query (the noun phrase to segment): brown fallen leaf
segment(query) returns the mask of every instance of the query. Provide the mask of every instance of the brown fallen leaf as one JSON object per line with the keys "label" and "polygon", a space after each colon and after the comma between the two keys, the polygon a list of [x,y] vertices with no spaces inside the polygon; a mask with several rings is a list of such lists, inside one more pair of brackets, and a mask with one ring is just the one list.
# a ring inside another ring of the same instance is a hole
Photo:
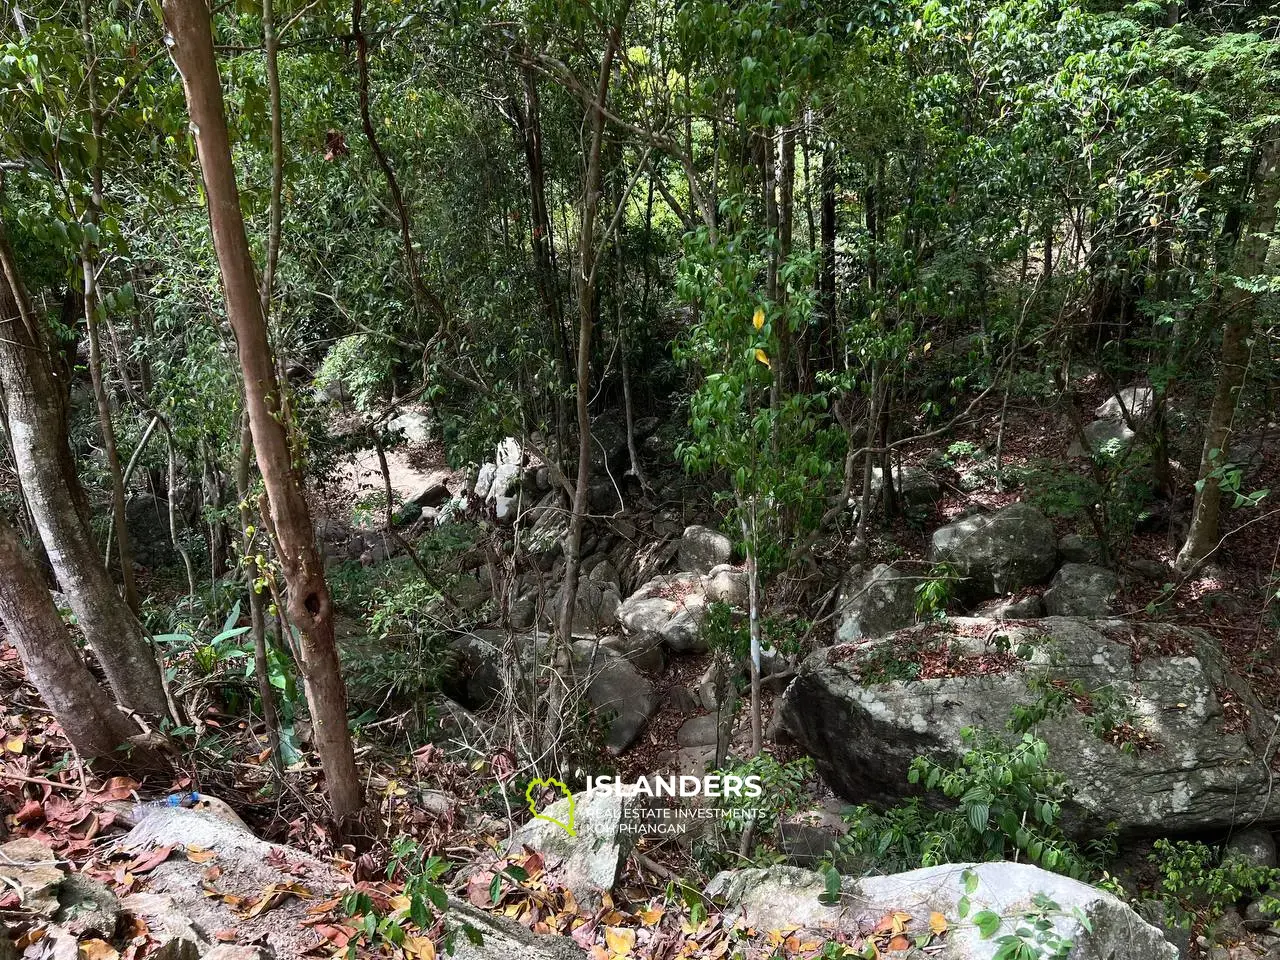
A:
{"label": "brown fallen leaf", "polygon": [[126,870],[136,875],[148,872],[168,859],[174,849],[170,846],[163,846],[139,854],[126,866]]}
{"label": "brown fallen leaf", "polygon": [[111,945],[100,939],[95,938],[79,942],[78,948],[78,960],[117,960],[119,953]]}

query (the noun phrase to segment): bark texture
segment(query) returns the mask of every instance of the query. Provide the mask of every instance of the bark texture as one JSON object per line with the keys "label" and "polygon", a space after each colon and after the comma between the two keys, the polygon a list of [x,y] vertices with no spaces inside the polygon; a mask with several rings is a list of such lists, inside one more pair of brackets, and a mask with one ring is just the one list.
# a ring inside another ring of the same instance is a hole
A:
{"label": "bark texture", "polygon": [[[1221,306],[1225,316],[1218,379],[1207,425],[1191,521],[1186,539],[1177,557],[1177,566],[1183,570],[1191,569],[1211,554],[1217,547],[1222,493],[1217,470],[1230,460],[1231,432],[1240,391],[1245,382],[1250,356],[1249,336],[1255,319],[1255,295],[1239,283],[1229,281],[1221,296]],[[1262,273],[1265,269],[1271,234],[1276,224],[1276,208],[1280,198],[1280,139],[1275,139],[1264,147],[1255,172],[1256,193],[1254,206],[1247,226],[1237,245],[1234,272],[1237,279],[1245,281]]]}
{"label": "bark texture", "polygon": [[68,440],[64,389],[54,371],[41,328],[31,308],[6,239],[0,227],[0,384],[4,391],[13,453],[26,501],[52,567],[85,636],[98,659],[119,704],[148,717],[166,715],[168,707],[160,670],[147,635],[114,587],[91,534]]}
{"label": "bark texture", "polygon": [[6,519],[0,518],[0,617],[25,666],[29,678],[77,751],[85,758],[109,757],[140,730],[122,713],[116,709],[108,692],[96,681],[80,657],[45,586],[39,568]]}
{"label": "bark texture", "polygon": [[211,229],[226,299],[228,319],[234,331],[245,384],[245,400],[257,461],[266,489],[283,574],[288,587],[288,614],[301,632],[301,669],[315,730],[315,740],[335,820],[342,826],[359,812],[364,804],[347,723],[347,699],[334,640],[333,608],[299,474],[294,463],[282,408],[280,390],[243,222],[228,137],[220,80],[214,54],[209,11],[201,0],[166,0],[162,8],[171,40],[170,52],[182,78],[208,201]]}

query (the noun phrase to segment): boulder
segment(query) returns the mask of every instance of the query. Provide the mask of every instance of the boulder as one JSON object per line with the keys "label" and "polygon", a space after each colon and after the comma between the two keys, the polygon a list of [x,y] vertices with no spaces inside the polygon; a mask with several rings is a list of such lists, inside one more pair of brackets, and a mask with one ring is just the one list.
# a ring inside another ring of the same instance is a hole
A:
{"label": "boulder", "polygon": [[[240,942],[266,946],[280,957],[304,956],[324,941],[304,923],[309,905],[348,888],[351,880],[327,862],[302,851],[260,840],[240,824],[206,812],[166,806],[144,807],[137,825],[118,842],[121,850],[135,854],[158,847],[172,848],[173,853],[144,876],[145,892],[131,894],[122,901],[122,910],[145,920],[152,935],[163,942],[173,960],[187,960],[214,946],[216,932],[235,928]],[[303,884],[314,899],[285,898],[271,909],[254,916],[236,910],[220,897],[209,895],[210,888],[246,903],[256,902],[269,887],[284,888],[291,884]],[[193,846],[216,853],[207,863],[188,859],[182,853]],[[211,865],[220,869],[216,881],[206,878]]]}
{"label": "boulder", "polygon": [[[602,894],[614,888],[634,844],[634,834],[624,829],[628,808],[633,801],[620,796],[615,791],[596,790],[574,794],[572,810],[574,835],[570,835],[563,827],[544,819],[532,819],[513,834],[506,849],[513,854],[527,847],[543,854],[549,870],[574,896],[580,906],[592,912],[602,904]],[[570,801],[563,798],[541,811],[546,816],[567,824],[570,817]]]}
{"label": "boulder", "polygon": [[679,573],[655,577],[623,602],[616,614],[625,634],[645,640],[657,639],[674,653],[705,652],[706,644],[701,635],[701,625],[706,613],[707,600],[701,576],[695,573]]}
{"label": "boulder", "polygon": [[[478,709],[488,705],[505,687],[519,685],[532,676],[538,639],[530,634],[513,634],[497,629],[478,629],[456,635],[450,642],[452,658],[442,683],[444,691],[467,708]],[[544,648],[548,641],[542,639]]]}
{"label": "boulder", "polygon": [[494,473],[486,497],[492,501],[509,497],[518,485],[523,472],[523,451],[519,441],[509,436],[499,443],[495,455]]}
{"label": "boulder", "polygon": [[418,411],[406,411],[388,422],[387,427],[389,431],[398,431],[402,432],[406,441],[413,444],[427,443],[431,438],[431,421],[427,415]]}
{"label": "boulder", "polygon": [[681,570],[704,574],[708,573],[718,565],[728,563],[732,554],[732,542],[724,535],[708,527],[697,525],[692,525],[685,528],[679,544],[678,563]]}
{"label": "boulder", "polygon": [[[1228,831],[1235,825],[1280,823],[1280,798],[1268,789],[1269,773],[1263,758],[1266,738],[1254,720],[1263,714],[1250,688],[1229,672],[1219,645],[1206,632],[1163,624],[1052,618],[1022,623],[956,617],[943,626],[932,624],[908,629],[876,643],[835,646],[810,655],[785,693],[780,711],[788,731],[816,760],[819,771],[836,792],[850,801],[893,805],[916,793],[907,776],[913,758],[924,754],[945,765],[957,764],[967,748],[960,731],[975,727],[1011,739],[1007,726],[1015,706],[1040,703],[1046,682],[1086,691],[1084,704],[1066,698],[1035,729],[1049,747],[1049,764],[1066,776],[1074,791],[1066,807],[1066,830],[1085,837],[1114,824],[1122,836]],[[1094,716],[1100,712],[1113,718],[1106,728]],[[1224,715],[1224,697],[1236,708]]]}
{"label": "boulder", "polygon": [[1252,866],[1273,867],[1277,866],[1277,848],[1274,836],[1270,831],[1254,827],[1234,833],[1225,844],[1223,853],[1224,859],[1229,858],[1239,860]]}
{"label": "boulder", "polygon": [[1084,426],[1082,430],[1083,443],[1080,438],[1073,440],[1068,450],[1068,457],[1101,456],[1111,458],[1119,456],[1126,451],[1137,434],[1122,420],[1107,419],[1094,421]]}
{"label": "boulder", "polygon": [[449,921],[456,926],[467,925],[479,934],[480,944],[475,944],[465,935],[458,935],[448,960],[586,960],[586,953],[570,938],[556,935],[536,934],[518,922],[492,914],[461,901],[451,900],[448,913]]}
{"label": "boulder", "polygon": [[730,564],[720,564],[710,570],[703,581],[704,591],[708,602],[726,603],[736,607],[745,608],[749,601],[749,584],[747,572]]}
{"label": "boulder", "polygon": [[1084,563],[1066,563],[1058,570],[1044,594],[1044,606],[1048,616],[1105,618],[1112,612],[1112,601],[1119,587],[1119,580],[1115,572],[1107,568]]}
{"label": "boulder", "polygon": [[906,576],[883,562],[869,569],[860,563],[852,567],[843,580],[837,602],[835,635],[838,643],[879,638],[916,622],[916,596],[915,589],[918,579]]}
{"label": "boulder", "polygon": [[932,536],[930,557],[935,563],[949,563],[964,580],[959,584],[958,594],[973,602],[1012,592],[1046,581],[1056,566],[1056,540],[1052,524],[1037,508],[1025,503],[1015,503],[993,514],[974,515],[940,528]]}
{"label": "boulder", "polygon": [[[1087,884],[1022,863],[993,862],[976,864],[948,864],[891,875],[844,878],[838,903],[823,903],[826,881],[822,874],[794,867],[775,867],[724,871],[713,879],[705,892],[758,930],[797,929],[821,931],[825,938],[840,930],[857,936],[872,928],[887,914],[907,914],[906,938],[928,933],[931,915],[938,912],[948,923],[947,938],[927,955],[938,960],[992,960],[1002,948],[1001,936],[1013,933],[1021,925],[1029,926],[1043,912],[1059,939],[1073,942],[1069,955],[1074,960],[1176,960],[1178,953],[1157,928],[1147,924],[1121,899]],[[999,930],[985,939],[972,920],[980,911],[990,911],[1000,918]],[[957,904],[967,896],[971,907],[966,918],[960,917]],[[1045,912],[1037,909],[1037,897],[1056,905]]]}
{"label": "boulder", "polygon": [[991,600],[977,609],[974,616],[991,618],[998,620],[1014,620],[1037,619],[1045,616],[1044,598],[1040,593],[1031,593],[1013,598]]}
{"label": "boulder", "polygon": [[590,641],[579,641],[573,644],[572,653],[576,678],[586,684],[585,694],[598,716],[607,722],[607,745],[611,753],[618,754],[633,742],[659,705],[659,698],[654,691],[652,683],[639,672],[634,665],[623,656]]}
{"label": "boulder", "polygon": [[[610,629],[617,624],[621,599],[618,573],[607,559],[602,562],[598,555],[584,562],[575,596],[575,605],[573,629],[575,635],[593,637]],[[553,616],[558,616],[563,597],[563,585],[555,591],[553,604],[547,612]]]}
{"label": "boulder", "polygon": [[1129,419],[1136,423],[1148,419],[1154,410],[1154,393],[1151,387],[1143,385],[1134,385],[1120,390],[1118,396],[1112,395],[1094,410],[1094,416],[1100,420],[1124,420],[1126,411]]}
{"label": "boulder", "polygon": [[1101,558],[1101,548],[1095,539],[1085,537],[1079,534],[1069,534],[1058,540],[1058,558],[1061,563],[1084,563],[1091,564],[1098,563]]}
{"label": "boulder", "polygon": [[220,944],[204,955],[200,960],[275,960],[274,952],[262,947],[254,946],[227,944]]}
{"label": "boulder", "polygon": [[0,889],[15,891],[25,913],[40,918],[50,918],[60,909],[59,894],[65,873],[59,868],[57,855],[45,844],[33,838],[18,838],[0,845]]}
{"label": "boulder", "polygon": [[[940,480],[926,468],[912,465],[896,465],[891,472],[899,506],[906,514],[915,516],[928,515],[942,497],[943,489]],[[870,491],[873,504],[879,502],[883,495],[883,470],[879,467],[873,467]],[[860,504],[861,498],[857,497],[854,504]]]}
{"label": "boulder", "polygon": [[109,941],[114,939],[121,911],[120,902],[116,895],[100,882],[82,873],[67,874],[62,882],[58,895],[60,907],[53,921],[67,929],[79,939],[96,938]]}

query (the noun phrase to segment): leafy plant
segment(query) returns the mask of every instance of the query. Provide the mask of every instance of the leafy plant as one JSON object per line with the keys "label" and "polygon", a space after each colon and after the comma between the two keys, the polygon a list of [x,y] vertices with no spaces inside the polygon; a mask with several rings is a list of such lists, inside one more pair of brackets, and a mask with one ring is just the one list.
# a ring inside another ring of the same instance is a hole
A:
{"label": "leafy plant", "polygon": [[1238,857],[1226,855],[1223,849],[1195,841],[1156,839],[1148,859],[1154,864],[1158,873],[1157,890],[1165,898],[1168,920],[1189,928],[1196,916],[1211,922],[1242,900],[1253,899],[1275,887],[1280,887],[1280,868],[1259,865]]}
{"label": "leafy plant", "polygon": [[991,735],[968,729],[961,733],[969,748],[958,763],[949,768],[925,757],[916,757],[907,776],[910,781],[956,802],[954,809],[932,810],[916,798],[883,811],[857,806],[845,817],[851,827],[841,843],[844,855],[875,860],[883,869],[910,869],[950,862],[998,860],[1023,856],[1047,869],[1078,878],[1088,875],[1093,866],[1086,854],[1063,834],[1060,827],[1062,804],[1070,792],[1064,778],[1048,766],[1048,746],[1030,733],[1011,746]]}

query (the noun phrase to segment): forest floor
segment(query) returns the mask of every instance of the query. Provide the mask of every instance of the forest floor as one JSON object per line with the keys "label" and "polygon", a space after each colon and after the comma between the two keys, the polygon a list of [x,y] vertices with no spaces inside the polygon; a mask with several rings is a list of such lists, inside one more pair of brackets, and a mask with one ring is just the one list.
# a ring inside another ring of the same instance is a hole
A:
{"label": "forest floor", "polygon": [[[322,858],[375,898],[395,899],[398,887],[385,881],[386,840],[361,858],[335,840],[326,827],[319,771],[304,763],[289,771],[276,788],[262,731],[218,701],[207,702],[196,722],[203,732],[216,733],[217,750],[194,750],[174,759],[179,775],[140,782],[117,778],[100,782],[80,763],[25,678],[14,648],[0,641],[0,834],[36,837],[69,863],[123,892],[144,888],[153,863],[121,860],[114,850],[121,831],[116,812],[120,800],[150,800],[192,790],[226,801],[258,835]],[[618,897],[596,911],[584,911],[546,875],[541,863],[522,853],[513,863],[522,869],[493,884],[512,863],[495,857],[507,828],[482,777],[429,744],[414,751],[370,737],[360,745],[373,803],[371,832],[384,839],[403,833],[454,861],[489,864],[455,891],[474,905],[515,918],[535,931],[569,934],[598,960],[611,956],[718,957],[742,942],[764,944],[778,956],[815,956],[823,945],[792,931],[746,931],[678,894],[670,878],[696,872],[686,850],[660,845],[641,849],[647,859],[632,862]],[[1268,709],[1280,700],[1274,647],[1276,572],[1280,548],[1280,512],[1263,499],[1259,508],[1225,511],[1223,545],[1213,563],[1187,579],[1171,572],[1179,532],[1167,513],[1139,522],[1118,558],[1121,568],[1148,572],[1122,578],[1121,616],[1203,628],[1219,639],[1238,673],[1250,679]],[[905,448],[903,463],[937,463],[940,453],[949,467],[942,499],[928,517],[900,518],[873,535],[866,560],[925,563],[931,530],[979,507],[989,509],[1047,493],[1032,480],[1001,490],[990,475],[990,457],[1003,421],[1002,464],[1009,476],[1035,477],[1046,464],[1070,470],[1066,452],[1070,426],[1057,408],[1025,397],[1009,404],[993,397],[945,439]],[[661,772],[670,758],[677,728],[692,715],[672,705],[667,691],[690,687],[708,660],[673,658],[654,682],[664,702],[634,746],[617,760],[624,775]],[[326,511],[351,516],[382,486],[381,471],[371,450],[341,465],[317,494]],[[391,486],[406,498],[429,480],[444,479],[455,493],[463,475],[448,469],[438,445],[390,451]],[[360,942],[359,932],[335,901],[307,917],[316,956]],[[1274,425],[1256,441],[1263,458],[1246,477],[1249,489],[1278,488],[1280,466]],[[827,630],[830,594],[818,608],[805,606],[796,587],[783,579],[776,588],[776,608],[795,611]],[[1199,454],[1190,436],[1177,439],[1173,458],[1184,490]],[[818,551],[821,565],[848,566],[847,537],[836,537]],[[141,931],[124,956],[144,958],[155,944]],[[896,936],[891,923],[867,936],[883,948]],[[1079,519],[1057,518],[1058,534],[1082,532]],[[272,904],[245,897],[244,912],[268,913]],[[1105,387],[1094,383],[1086,406],[1106,399]],[[830,795],[814,783],[815,806]],[[745,715],[738,715],[737,737],[744,735]],[[496,815],[477,818],[476,809],[492,809]],[[0,889],[0,910],[11,895]],[[986,471],[980,482],[963,479]],[[1150,575],[1158,564],[1168,575]]]}

